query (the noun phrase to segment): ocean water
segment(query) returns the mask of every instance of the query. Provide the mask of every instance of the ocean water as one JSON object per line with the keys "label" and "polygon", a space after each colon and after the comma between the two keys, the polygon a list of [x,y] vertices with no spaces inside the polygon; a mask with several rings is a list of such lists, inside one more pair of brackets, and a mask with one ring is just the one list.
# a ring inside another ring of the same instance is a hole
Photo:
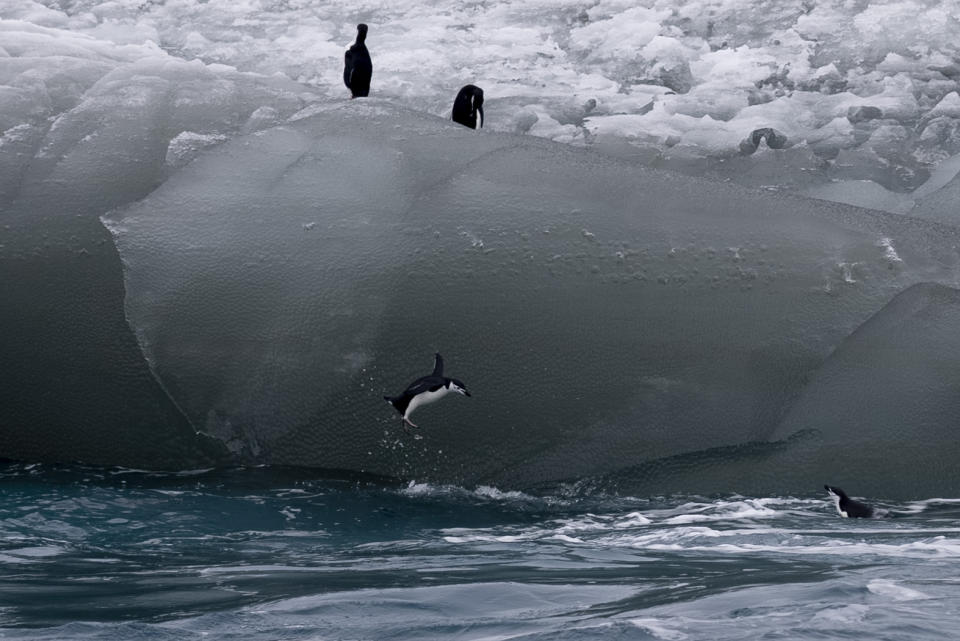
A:
{"label": "ocean water", "polygon": [[936,500],[893,503],[871,498],[888,516],[869,520],[841,520],[827,496],[688,496],[632,497],[594,490],[587,482],[531,494],[322,473],[316,470],[262,467],[170,473],[86,467],[11,463],[0,468],[0,639],[239,639],[578,639],[950,639],[960,622],[957,562],[960,557],[960,500]]}

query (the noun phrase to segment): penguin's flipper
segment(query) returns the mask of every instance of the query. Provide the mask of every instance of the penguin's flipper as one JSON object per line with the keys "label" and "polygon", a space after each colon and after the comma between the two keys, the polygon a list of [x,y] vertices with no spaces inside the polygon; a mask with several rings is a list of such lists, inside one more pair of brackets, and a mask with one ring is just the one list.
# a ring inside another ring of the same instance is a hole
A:
{"label": "penguin's flipper", "polygon": [[442,357],[439,353],[435,353],[435,366],[433,371],[432,376],[437,377],[443,377],[443,370],[444,366]]}
{"label": "penguin's flipper", "polygon": [[352,58],[353,54],[351,50],[347,50],[345,53],[343,80],[346,87],[350,90],[354,67]]}

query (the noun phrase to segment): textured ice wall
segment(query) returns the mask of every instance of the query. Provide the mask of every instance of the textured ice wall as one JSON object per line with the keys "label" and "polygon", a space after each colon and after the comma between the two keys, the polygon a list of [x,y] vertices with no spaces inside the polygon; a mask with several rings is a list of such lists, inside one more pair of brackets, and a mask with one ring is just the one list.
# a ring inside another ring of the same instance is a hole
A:
{"label": "textured ice wall", "polygon": [[[688,479],[727,478],[743,492],[760,487],[738,444],[771,434],[805,376],[854,327],[904,286],[924,279],[954,283],[954,233],[942,227],[669,177],[522,139],[477,135],[382,105],[342,106],[299,125],[228,143],[233,136],[272,127],[318,97],[288,79],[181,60],[151,44],[160,37],[148,24],[117,17],[132,5],[113,3],[68,15],[30,1],[6,1],[0,22],[0,299],[0,452],[10,457],[178,467],[216,461],[230,448],[248,457],[462,479],[498,479],[518,483],[613,469],[698,448],[721,447],[683,459]],[[428,368],[433,349],[443,349],[453,370],[484,396],[451,400],[426,410],[446,431],[401,444],[380,393],[392,392]],[[144,197],[180,170],[184,180],[156,194],[174,210],[182,189],[183,219],[168,228],[130,227],[130,279],[145,277],[137,265],[157,265],[155,289],[130,288],[138,337],[126,323],[120,257],[98,218],[104,211]],[[279,19],[276,34],[289,33],[290,4],[273,12],[249,6],[252,22],[198,21],[239,37],[225,52],[265,53],[242,33],[260,33],[259,19]],[[244,215],[221,228],[237,232],[228,240],[198,226],[197,244],[182,252],[183,228],[194,212],[211,211],[214,221],[229,220],[218,199]],[[743,164],[725,163],[754,182],[777,181],[777,166],[762,147]],[[172,20],[223,5],[143,2]],[[279,193],[297,222],[278,236],[268,201]],[[317,150],[266,182],[261,179],[303,148]],[[314,161],[337,152],[330,179],[315,179]],[[192,424],[218,436],[217,444],[193,435]],[[208,237],[223,265],[203,257]],[[139,337],[167,390],[144,362]],[[385,265],[362,280],[359,265]],[[195,166],[189,162],[219,144],[224,146]],[[372,425],[376,428],[330,432],[343,425]],[[528,16],[541,19],[546,6],[534,4]],[[264,140],[273,145],[265,156],[255,152]],[[338,224],[329,220],[340,209],[349,212]]]}
{"label": "textured ice wall", "polygon": [[941,221],[955,225],[960,224],[960,176],[954,178],[943,187],[925,196],[910,210],[910,215],[926,219]]}
{"label": "textured ice wall", "polygon": [[120,46],[87,36],[20,22],[0,21],[0,324],[0,456],[174,467],[210,462],[221,448],[197,439],[188,422],[155,381],[123,316],[122,273],[115,247],[98,218],[103,212],[146,195],[202,147],[222,140],[225,136],[266,126],[302,108],[301,88],[282,78],[267,78],[173,58],[151,45]]}
{"label": "textured ice wall", "polygon": [[800,429],[818,430],[819,436],[794,458],[795,467],[821,471],[821,477],[856,488],[866,494],[873,492],[932,496],[960,491],[956,465],[960,452],[956,437],[956,418],[960,412],[960,344],[956,330],[960,323],[960,290],[932,284],[918,284],[903,292],[846,338],[816,373],[776,433],[781,437]]}
{"label": "textured ice wall", "polygon": [[[127,314],[158,377],[195,425],[258,460],[515,485],[605,472],[651,460],[769,438],[806,379],[838,343],[900,290],[916,281],[957,281],[957,233],[953,229],[814,201],[752,192],[650,171],[530,137],[481,135],[371,99],[315,109],[286,124],[228,142],[198,158],[141,202],[108,217],[125,266]],[[445,355],[449,373],[465,380],[475,397],[450,399],[420,411],[423,440],[403,436],[393,410],[380,399],[430,369],[434,350]],[[759,488],[762,478],[740,478],[740,483]],[[881,440],[892,426],[880,423],[874,429]]]}

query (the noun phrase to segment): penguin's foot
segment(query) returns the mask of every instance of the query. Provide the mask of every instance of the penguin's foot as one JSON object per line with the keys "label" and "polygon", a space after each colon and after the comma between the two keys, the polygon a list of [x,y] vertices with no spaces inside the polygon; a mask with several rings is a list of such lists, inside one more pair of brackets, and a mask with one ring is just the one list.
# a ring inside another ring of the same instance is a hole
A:
{"label": "penguin's foot", "polygon": [[419,429],[417,428],[419,427],[407,418],[406,417],[402,417],[403,423],[404,421],[404,426],[407,431],[409,431],[408,425],[411,427]]}

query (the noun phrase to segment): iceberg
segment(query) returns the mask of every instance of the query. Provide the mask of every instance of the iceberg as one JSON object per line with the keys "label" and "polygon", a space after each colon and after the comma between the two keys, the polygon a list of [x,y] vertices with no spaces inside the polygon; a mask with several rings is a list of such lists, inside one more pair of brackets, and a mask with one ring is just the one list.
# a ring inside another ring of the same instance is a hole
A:
{"label": "iceberg", "polygon": [[[200,155],[147,197],[106,217],[124,265],[126,315],[157,378],[195,428],[227,444],[237,457],[263,462],[355,469],[376,473],[517,486],[596,474],[684,453],[771,439],[805,382],[843,339],[904,288],[921,281],[956,282],[958,233],[954,228],[813,200],[761,192],[654,171],[548,141],[506,134],[479,135],[378,99],[313,106],[282,125],[232,139]],[[436,405],[420,418],[422,439],[407,439],[381,396],[396,391],[429,363],[439,350],[474,393],[469,401]]]}
{"label": "iceberg", "polygon": [[818,478],[836,479],[870,492],[912,496],[930,496],[960,491],[955,471],[958,454],[952,420],[960,409],[956,390],[960,380],[959,347],[955,330],[960,319],[960,289],[922,282],[903,291],[844,340],[816,372],[773,436],[785,436],[800,430],[817,431],[817,438],[805,443],[802,452],[794,452],[791,475]]}
{"label": "iceberg", "polygon": [[[865,322],[921,287],[956,287],[959,246],[952,207],[958,148],[954,48],[956,16],[937,7],[905,30],[902,16],[918,14],[910,2],[777,9],[763,16],[733,6],[707,20],[696,2],[638,8],[618,0],[591,7],[552,1],[446,8],[398,5],[370,21],[378,84],[368,101],[348,101],[338,74],[355,20],[339,5],[209,2],[200,4],[79,1],[53,6],[20,0],[6,3],[0,26],[0,405],[0,457],[173,468],[241,462],[310,465],[432,480],[520,487],[636,470],[644,488],[804,491],[835,463],[821,443],[845,443],[845,426],[817,418],[817,380],[863,367],[841,351]],[[475,396],[423,410],[420,439],[405,435],[383,399],[429,368],[434,351],[441,351]],[[485,86],[490,131],[460,131],[447,120],[454,90],[470,80]],[[867,411],[876,447],[899,443],[895,421]],[[956,449],[937,426],[913,432],[946,458]],[[626,66],[604,24],[628,33],[637,51]],[[787,195],[788,189],[904,213],[909,217]],[[924,480],[925,488],[955,488],[947,469],[938,463]],[[884,380],[897,381],[893,360],[868,360]],[[937,421],[953,406],[935,395],[924,401]],[[915,49],[916,33],[927,33],[927,49]],[[903,480],[885,486],[888,497],[902,491]],[[654,171],[651,166],[678,169],[698,177]],[[926,464],[917,449],[903,463]]]}

